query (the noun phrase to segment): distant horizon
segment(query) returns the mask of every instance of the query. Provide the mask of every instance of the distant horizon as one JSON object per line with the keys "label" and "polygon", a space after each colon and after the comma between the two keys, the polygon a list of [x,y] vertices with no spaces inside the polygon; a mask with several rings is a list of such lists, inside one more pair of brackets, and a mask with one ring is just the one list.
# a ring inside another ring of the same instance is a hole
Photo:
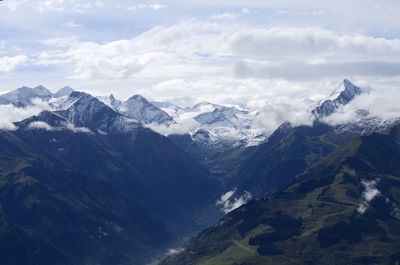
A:
{"label": "distant horizon", "polygon": [[[6,91],[1,91],[0,96],[8,93],[12,92],[21,88],[28,88],[32,89],[42,87],[48,90],[52,93],[55,94],[65,88],[70,88],[77,92],[84,92],[96,97],[105,97],[114,96],[116,99],[124,101],[136,95],[141,96],[152,102],[167,102],[175,105],[182,108],[193,106],[201,103],[205,102],[213,104],[231,106],[235,106],[248,107],[244,105],[220,103],[206,100],[193,101],[194,103],[187,104],[182,106],[174,102],[174,100],[168,101],[170,100],[156,99],[149,97],[147,97],[133,91],[130,96],[125,97],[121,97],[113,93],[105,94],[98,94],[97,91],[92,91],[85,89],[74,87],[69,85],[65,85],[59,88],[47,87],[41,84],[31,86],[26,85],[18,86],[17,88]],[[327,94],[322,97],[314,103],[327,99],[332,93],[336,93],[336,91],[342,84],[344,80],[348,80],[353,83],[351,79],[343,78],[337,85],[332,87],[326,91]],[[306,97],[305,100],[309,100]],[[372,86],[367,86],[370,87]]]}
{"label": "distant horizon", "polygon": [[224,104],[251,105],[259,109],[275,101],[299,103],[295,99],[303,98],[320,99],[345,77],[362,86],[369,85],[379,90],[396,89],[400,86],[400,25],[395,23],[400,9],[400,2],[391,0],[377,2],[372,0],[338,1],[262,1],[226,0],[191,2],[176,0],[143,1],[135,0],[123,1],[49,0],[43,1],[21,0],[6,0],[0,2],[0,75],[2,82],[0,93],[12,90],[23,84],[30,86],[41,84],[46,87],[62,87],[65,83],[93,94],[104,95],[111,93],[121,98],[127,98],[133,91],[148,98],[170,101],[181,97]]}

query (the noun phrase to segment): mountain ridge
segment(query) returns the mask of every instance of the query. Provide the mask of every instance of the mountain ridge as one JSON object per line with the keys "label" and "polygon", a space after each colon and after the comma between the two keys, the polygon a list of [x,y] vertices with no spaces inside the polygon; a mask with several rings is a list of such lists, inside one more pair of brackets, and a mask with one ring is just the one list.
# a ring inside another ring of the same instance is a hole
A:
{"label": "mountain ridge", "polygon": [[395,126],[386,134],[377,133],[366,136],[357,136],[294,178],[291,184],[272,195],[248,203],[228,214],[215,225],[201,232],[197,237],[190,241],[183,252],[165,259],[161,264],[198,264],[302,264],[395,264],[400,261],[400,243],[398,239],[400,220],[399,210],[400,198],[398,188],[400,184],[399,173],[400,147],[398,143],[400,127]]}

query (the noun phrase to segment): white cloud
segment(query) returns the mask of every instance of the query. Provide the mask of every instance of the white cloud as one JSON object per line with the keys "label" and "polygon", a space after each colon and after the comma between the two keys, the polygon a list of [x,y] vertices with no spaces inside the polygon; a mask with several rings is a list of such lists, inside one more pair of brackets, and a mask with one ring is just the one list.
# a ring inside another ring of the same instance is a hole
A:
{"label": "white cloud", "polygon": [[68,123],[69,124],[65,124],[65,128],[75,133],[91,133],[93,132],[89,129],[85,127],[76,127],[72,124]]}
{"label": "white cloud", "polygon": [[42,129],[48,131],[53,131],[56,129],[54,128],[48,124],[44,122],[40,121],[34,121],[36,122],[31,122],[28,126],[29,129]]}
{"label": "white cloud", "polygon": [[206,76],[210,79],[217,77],[279,79],[301,81],[331,79],[341,79],[345,76],[368,77],[375,76],[391,77],[399,75],[400,63],[400,40],[379,38],[361,35],[340,34],[318,28],[264,27],[249,26],[244,24],[231,24],[191,20],[169,26],[157,26],[132,39],[114,41],[102,44],[94,42],[78,42],[67,50],[45,51],[52,59],[66,59],[59,62],[68,62],[73,72],[69,77],[82,80],[99,79],[130,79],[164,81],[175,79],[194,80]]}
{"label": "white cloud", "polygon": [[62,24],[62,26],[69,28],[83,28],[84,26],[80,24],[76,23],[72,20],[69,21]]}
{"label": "white cloud", "polygon": [[148,5],[150,8],[156,11],[161,9],[166,8],[166,6],[161,4],[152,4]]}
{"label": "white cloud", "polygon": [[310,60],[306,57],[310,55],[312,59],[320,57],[334,59],[331,56],[333,51],[335,57],[349,56],[353,60],[355,55],[374,56],[385,58],[400,54],[400,39],[387,39],[361,35],[354,35],[340,34],[319,28],[300,28],[284,27],[262,28],[255,27],[244,30],[238,30],[229,36],[230,48],[234,53],[244,56],[253,56],[257,58],[266,58],[271,59],[282,56],[293,59],[300,58],[306,61]]}
{"label": "white cloud", "polygon": [[391,212],[391,215],[398,220],[400,220],[400,208],[398,207],[396,207],[398,206],[394,204],[392,205],[393,209]]}
{"label": "white cloud", "polygon": [[8,73],[13,71],[19,66],[25,65],[28,61],[28,57],[24,55],[17,55],[19,56],[10,57],[8,56],[0,57],[0,74],[3,73]]}
{"label": "white cloud", "polygon": [[244,14],[250,14],[251,13],[251,9],[247,8],[243,8],[242,10],[241,8],[241,12]]}
{"label": "white cloud", "polygon": [[12,12],[16,11],[19,7],[20,6],[27,2],[27,0],[10,0],[6,2],[8,7]]}
{"label": "white cloud", "polygon": [[72,124],[68,123],[63,124],[59,127],[53,127],[45,122],[41,121],[34,121],[36,122],[32,122],[28,125],[28,129],[41,129],[49,131],[57,131],[68,130],[74,133],[91,133],[93,132],[89,129],[85,127],[76,127]]}
{"label": "white cloud", "polygon": [[5,130],[16,130],[15,122],[18,122],[37,114],[44,110],[49,110],[50,108],[47,103],[37,99],[32,101],[33,105],[23,108],[18,108],[12,105],[0,105],[0,129]]}
{"label": "white cloud", "polygon": [[[79,42],[79,38],[75,36],[68,36],[66,37],[59,37],[48,39],[41,41],[42,44],[49,46],[53,46],[59,48],[66,47],[70,47],[73,45],[78,43]],[[42,54],[46,53],[44,52],[40,53]],[[40,56],[38,57],[41,59],[42,59]]]}
{"label": "white cloud", "polygon": [[376,186],[379,181],[379,179],[375,180],[369,181],[363,179],[361,183],[364,188],[364,189],[359,207],[358,206],[357,210],[360,214],[364,214],[365,212],[369,207],[371,201],[378,196],[380,196],[380,192],[376,187]]}
{"label": "white cloud", "polygon": [[[37,115],[43,111],[50,111],[52,110],[48,103],[37,98],[32,100],[32,105],[22,108],[16,107],[12,105],[0,105],[0,130],[16,130],[17,128],[14,123],[21,121],[33,116]],[[67,130],[71,131],[75,133],[92,133],[90,129],[83,127],[76,127],[72,124],[67,123],[62,125],[59,127],[53,127],[45,122],[41,121],[32,122],[28,125],[28,129],[43,129],[49,131],[54,131]]]}
{"label": "white cloud", "polygon": [[60,60],[66,60],[74,63],[73,72],[69,77],[75,79],[91,79],[95,78],[104,79],[122,79],[131,77],[138,72],[151,61],[159,58],[159,54],[153,53],[137,54],[140,52],[134,54],[129,53],[130,43],[126,41],[117,41],[101,45],[91,42],[83,42],[75,44],[67,51],[60,53],[47,53],[47,59]]}
{"label": "white cloud", "polygon": [[220,210],[226,214],[238,208],[244,204],[246,204],[252,197],[250,193],[246,191],[244,194],[238,197],[233,197],[237,190],[235,189],[230,191],[229,191],[222,195],[218,201],[216,203],[217,206],[220,206]]}
{"label": "white cloud", "polygon": [[62,11],[65,9],[64,4],[65,4],[65,0],[46,0],[44,1],[40,1],[38,7],[40,11]]}
{"label": "white cloud", "polygon": [[[62,37],[49,39],[36,51],[23,54],[31,54],[22,62],[1,64],[7,58],[15,58],[11,56],[0,58],[0,72],[12,72],[19,65],[48,68],[44,71],[36,71],[34,77],[18,73],[30,82],[32,78],[44,80],[57,79],[57,86],[66,77],[68,81],[93,91],[106,92],[111,88],[124,97],[138,92],[148,97],[177,101],[181,98],[195,98],[189,101],[204,100],[220,103],[243,104],[255,109],[265,109],[256,124],[273,128],[287,115],[294,123],[304,119],[309,122],[304,100],[308,98],[319,100],[333,88],[332,84],[346,77],[356,81],[370,81],[372,85],[379,84],[379,91],[388,84],[397,89],[400,84],[400,41],[396,32],[383,33],[355,28],[351,30],[338,30],[330,23],[295,23],[299,21],[273,21],[279,10],[286,14],[279,17],[295,15],[329,18],[337,6],[338,17],[346,14],[350,23],[363,12],[373,12],[361,4],[357,12],[345,10],[343,6],[351,7],[358,6],[352,2],[342,6],[326,1],[316,6],[310,1],[271,1],[231,2],[219,0],[193,3],[190,10],[200,11],[192,16],[204,17],[206,19],[182,19],[167,20],[162,15],[170,12],[145,12],[146,24],[139,20],[134,30],[127,25],[122,13],[118,13],[109,6],[101,11],[99,17],[109,12],[109,21],[126,27],[117,27],[125,38],[129,34],[139,34],[129,39],[124,39],[105,28],[107,38],[98,37],[104,33],[86,36],[80,31],[76,31],[84,41],[80,41],[78,37]],[[85,11],[102,4],[78,0],[40,1],[43,11],[72,11],[76,9]],[[85,24],[85,31],[92,27],[98,32],[104,21],[98,18],[89,24],[78,14],[68,14],[54,24],[59,25],[60,21],[79,22]],[[147,9],[151,11],[166,8],[163,2],[135,2],[132,10]],[[373,7],[376,16],[367,18],[375,23],[388,18],[379,15],[386,8],[396,10],[397,3],[392,2],[377,9]],[[181,12],[174,7],[185,6],[183,1],[168,2],[168,11]],[[393,116],[398,112],[393,104],[383,104],[386,112]],[[236,20],[209,20],[211,14],[221,15],[226,18],[241,17]],[[124,6],[118,10],[132,16],[132,12],[127,12],[128,3],[116,1],[116,5]],[[263,13],[263,7],[271,20],[256,21],[256,17]],[[218,7],[220,2],[222,8],[205,8],[199,6]],[[42,14],[43,20],[52,14]],[[387,11],[389,19],[394,12]],[[152,13],[157,19],[149,17]],[[51,32],[50,36],[58,36]],[[373,36],[367,32],[375,32]]]}
{"label": "white cloud", "polygon": [[76,0],[45,0],[37,2],[37,7],[40,12],[55,12],[70,11],[78,13],[84,13],[86,10],[97,7],[102,7],[105,5],[104,1],[96,1]]}
{"label": "white cloud", "polygon": [[212,15],[210,18],[212,19],[219,20],[233,20],[237,18],[237,15],[232,13],[226,12],[224,13]]}
{"label": "white cloud", "polygon": [[184,251],[184,249],[182,248],[171,248],[173,249],[169,249],[166,254],[169,256],[176,255]]}
{"label": "white cloud", "polygon": [[280,99],[278,98],[275,102],[271,101],[268,105],[264,107],[259,111],[260,113],[254,121],[254,127],[259,129],[263,128],[267,134],[270,134],[284,122],[290,122],[294,126],[307,125],[311,126],[315,118],[311,115],[311,109],[314,105],[306,101],[301,101],[284,98]]}
{"label": "white cloud", "polygon": [[127,9],[132,11],[136,11],[146,9],[150,9],[156,11],[166,8],[166,6],[158,3],[154,3],[156,4],[140,4],[128,7]]}
{"label": "white cloud", "polygon": [[289,15],[306,16],[320,16],[325,14],[325,12],[324,11],[319,9],[319,10],[283,10],[278,10],[277,13],[283,15]]}
{"label": "white cloud", "polygon": [[179,123],[175,123],[168,126],[164,125],[154,124],[149,124],[145,125],[145,126],[158,133],[166,136],[174,134],[185,134],[191,131],[193,131],[199,128],[200,126],[198,122],[193,119],[189,119]]}

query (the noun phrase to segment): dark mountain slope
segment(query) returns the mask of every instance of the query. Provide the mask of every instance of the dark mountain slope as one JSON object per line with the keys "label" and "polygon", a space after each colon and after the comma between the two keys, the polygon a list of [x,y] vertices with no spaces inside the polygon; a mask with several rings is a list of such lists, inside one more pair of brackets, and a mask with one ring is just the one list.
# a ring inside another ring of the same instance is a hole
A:
{"label": "dark mountain slope", "polygon": [[250,192],[256,197],[260,197],[286,186],[292,181],[294,177],[302,172],[309,166],[331,153],[337,146],[347,141],[351,135],[336,133],[332,127],[323,123],[315,122],[313,126],[307,126],[293,127],[286,123],[276,130],[267,142],[257,147],[255,152],[242,163],[236,174],[238,180],[236,184],[240,190]]}
{"label": "dark mountain slope", "polygon": [[[124,118],[98,101],[83,95],[85,100],[80,99],[66,111],[52,113],[45,112],[20,123],[17,132],[0,132],[0,241],[0,260],[5,264],[143,264],[183,240],[187,236],[217,218],[211,215],[206,218],[202,215],[204,209],[213,205],[219,192],[219,184],[205,169],[168,139],[148,129],[133,126],[129,123],[124,123]],[[75,126],[82,126],[81,130],[67,129],[73,121]],[[100,127],[103,133],[96,133]],[[44,123],[51,127],[43,127]]]}
{"label": "dark mountain slope", "polygon": [[385,134],[376,134],[354,138],[318,163],[307,169],[293,181],[290,187],[270,197],[251,202],[227,215],[216,225],[204,231],[191,241],[184,252],[166,260],[162,264],[341,264],[399,264],[400,258],[400,127],[395,127]]}

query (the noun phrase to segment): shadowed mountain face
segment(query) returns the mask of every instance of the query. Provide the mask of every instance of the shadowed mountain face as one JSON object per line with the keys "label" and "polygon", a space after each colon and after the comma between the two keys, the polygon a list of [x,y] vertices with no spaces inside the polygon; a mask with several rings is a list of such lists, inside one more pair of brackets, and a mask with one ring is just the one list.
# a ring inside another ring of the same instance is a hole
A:
{"label": "shadowed mountain face", "polygon": [[287,188],[271,196],[257,201],[253,201],[227,215],[216,225],[204,231],[189,243],[185,251],[164,261],[163,264],[397,264],[400,259],[400,127],[395,127],[385,134],[373,134],[369,136],[358,136],[338,148],[331,154],[297,176]]}
{"label": "shadowed mountain face", "polygon": [[1,132],[0,137],[0,248],[1,264],[144,264],[176,244],[181,243],[186,236],[213,221],[217,217],[208,210],[209,216],[203,216],[203,210],[213,205],[219,192],[219,183],[210,176],[207,169],[200,165],[164,136],[139,126],[128,126],[124,118],[96,99],[87,95],[81,95],[70,108],[57,112],[46,112],[19,123],[19,129],[14,132]]}
{"label": "shadowed mountain face", "polygon": [[[206,103],[183,109],[170,104],[150,103],[140,96],[135,96],[126,101],[119,101],[112,96],[99,98],[67,87],[54,94],[47,95],[44,87],[24,88],[6,95],[17,106],[23,106],[36,97],[52,104],[54,111],[45,111],[15,124],[16,131],[0,131],[0,259],[3,264],[75,264],[79,265],[104,264],[146,264],[155,258],[159,258],[170,248],[179,247],[194,233],[215,222],[222,214],[238,207],[250,198],[258,199],[230,213],[215,226],[203,232],[190,242],[185,252],[165,260],[166,264],[300,264],[386,264],[397,261],[399,256],[399,188],[400,162],[399,131],[394,122],[376,123],[373,119],[355,124],[332,126],[322,123],[324,118],[347,104],[363,91],[346,80],[341,91],[318,106],[326,110],[317,115],[313,125],[295,127],[286,121],[265,142],[262,136],[243,134],[257,113]],[[190,117],[202,126],[188,134],[165,137],[143,126],[143,124],[176,125],[182,117]],[[256,138],[263,144],[248,145]],[[221,199],[231,196],[221,204]],[[359,136],[367,132],[369,136]]]}
{"label": "shadowed mountain face", "polygon": [[351,134],[335,132],[334,128],[322,123],[315,122],[313,126],[308,126],[292,127],[288,124],[284,124],[274,132],[267,142],[257,147],[253,154],[244,160],[237,172],[238,178],[237,186],[243,191],[248,191],[252,193],[254,197],[261,197],[287,186],[293,180],[295,176],[303,172],[306,168],[320,160],[334,151],[336,147],[346,142],[351,138]]}

